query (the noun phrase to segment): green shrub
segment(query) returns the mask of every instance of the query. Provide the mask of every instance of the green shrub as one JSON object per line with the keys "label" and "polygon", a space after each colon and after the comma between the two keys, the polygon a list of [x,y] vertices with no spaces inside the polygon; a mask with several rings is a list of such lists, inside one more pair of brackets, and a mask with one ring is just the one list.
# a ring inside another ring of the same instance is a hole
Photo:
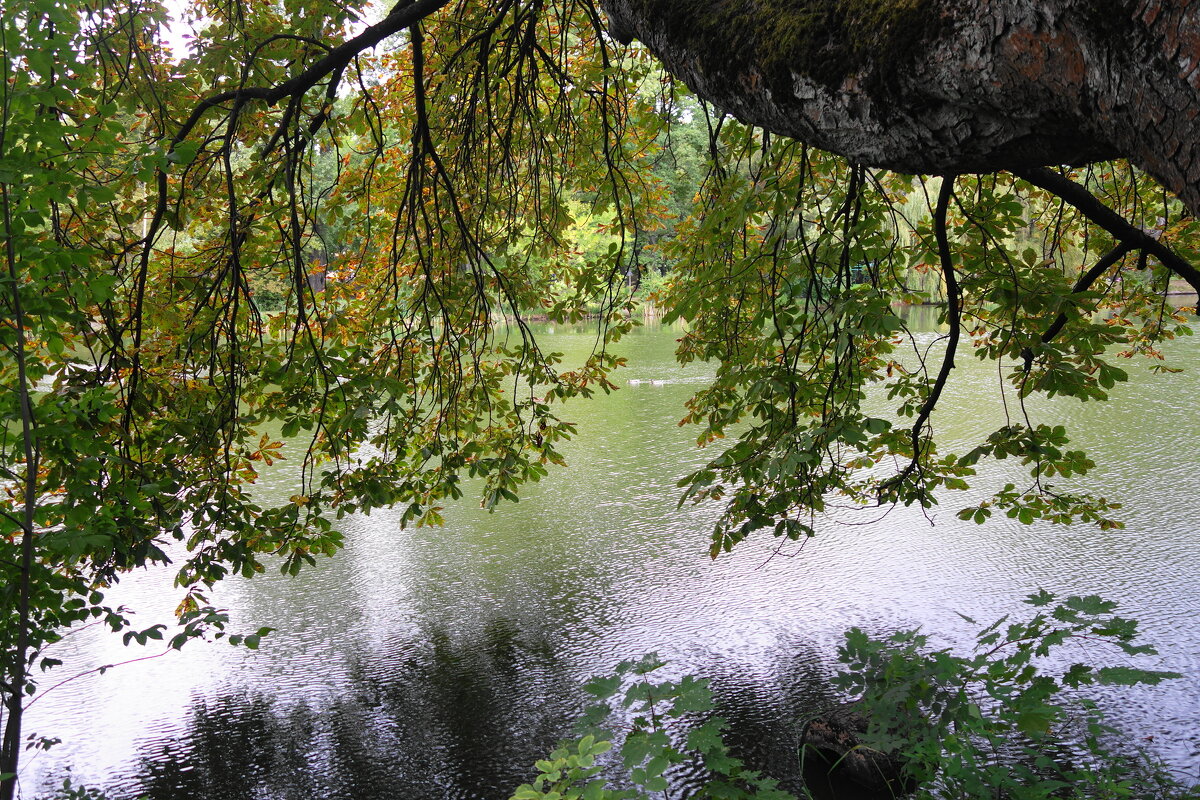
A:
{"label": "green shrub", "polygon": [[[680,732],[680,722],[694,722],[713,707],[707,680],[687,676],[678,681],[652,679],[664,663],[652,654],[639,660],[623,662],[612,676],[592,679],[584,687],[598,702],[590,708],[580,724],[582,737],[561,745],[546,759],[536,763],[538,774],[532,782],[518,787],[511,800],[638,800],[667,796],[669,769],[686,762],[701,762],[710,774],[706,783],[691,797],[730,800],[794,800],[793,796],[777,788],[775,781],[749,768],[730,754],[721,734],[726,722],[714,716],[692,726],[685,735]],[[628,786],[616,786],[604,776],[596,758],[615,748],[628,778]],[[628,718],[622,720],[623,735],[616,736],[611,701],[619,696]]]}
{"label": "green shrub", "polygon": [[927,637],[912,629],[878,640],[852,628],[838,654],[845,668],[834,682],[848,694],[861,697],[860,706],[870,723],[862,744],[887,752],[896,752],[918,784],[917,798],[1155,798],[1200,797],[1172,779],[1163,768],[1146,758],[1113,752],[1107,743],[1116,737],[1094,702],[1077,692],[1084,686],[1154,684],[1180,675],[1124,665],[1099,667],[1079,662],[1058,670],[1064,659],[1050,657],[1068,644],[1110,648],[1124,656],[1152,655],[1155,649],[1137,642],[1137,622],[1114,615],[1116,603],[1095,596],[1071,597],[1057,603],[1053,594],[1042,591],[1025,600],[1039,611],[1026,621],[1010,622],[1007,616],[978,632],[974,653],[963,657],[946,650],[929,650]]}
{"label": "green shrub", "polygon": [[[1130,665],[1104,666],[1075,663],[1061,670],[1062,659],[1053,657],[1067,644],[1109,648],[1124,657],[1154,655],[1154,649],[1137,641],[1137,622],[1114,615],[1116,603],[1094,596],[1057,599],[1043,590],[1025,601],[1038,610],[1026,621],[999,620],[980,631],[971,655],[929,649],[927,636],[912,629],[874,640],[855,627],[838,653],[843,668],[834,681],[869,719],[858,746],[895,754],[917,786],[913,796],[918,800],[1028,800],[1058,798],[1073,800],[1200,800],[1200,788],[1184,786],[1161,765],[1144,755],[1120,753],[1109,746],[1116,737],[1094,702],[1077,691],[1086,686],[1154,684],[1180,675]],[[614,675],[589,681],[584,688],[598,700],[581,721],[579,738],[564,743],[537,765],[537,777],[517,789],[511,800],[637,800],[670,797],[668,776],[673,766],[702,763],[709,777],[690,798],[785,800],[793,796],[731,754],[723,739],[724,720],[709,716],[713,701],[707,680],[685,677],[678,681],[653,679],[663,663],[654,655],[621,664]],[[619,727],[613,722],[615,699],[624,710]]]}

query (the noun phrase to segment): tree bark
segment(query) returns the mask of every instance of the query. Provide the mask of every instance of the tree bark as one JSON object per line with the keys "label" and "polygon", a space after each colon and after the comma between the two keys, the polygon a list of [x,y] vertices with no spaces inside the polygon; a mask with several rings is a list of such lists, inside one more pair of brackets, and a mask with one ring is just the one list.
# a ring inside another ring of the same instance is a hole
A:
{"label": "tree bark", "polygon": [[1125,157],[1159,180],[1195,213],[1200,213],[1200,2],[1191,0],[716,0],[601,0],[615,38],[641,41],[700,96],[742,120],[846,156],[857,163],[912,173],[945,174],[1020,169]]}

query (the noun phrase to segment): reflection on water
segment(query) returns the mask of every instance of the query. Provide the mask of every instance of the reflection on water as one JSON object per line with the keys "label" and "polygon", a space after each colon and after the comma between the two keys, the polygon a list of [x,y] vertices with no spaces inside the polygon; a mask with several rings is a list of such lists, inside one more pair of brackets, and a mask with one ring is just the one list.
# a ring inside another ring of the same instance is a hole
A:
{"label": "reflection on water", "polygon": [[[280,698],[263,689],[220,692],[191,701],[182,732],[141,743],[137,766],[113,786],[119,794],[161,800],[189,797],[378,800],[401,798],[501,798],[530,777],[530,766],[570,730],[570,722],[583,710],[577,684],[554,655],[547,640],[528,642],[511,622],[494,618],[482,624],[480,640],[456,645],[446,631],[430,631],[425,641],[411,642],[404,657],[381,659],[359,654],[337,699],[317,710],[294,698]],[[718,713],[731,723],[730,744],[752,764],[771,768],[786,784],[798,789],[798,723],[812,710],[834,703],[812,653],[777,664],[771,675],[713,674]],[[699,769],[684,768],[674,776],[682,786],[699,776]]]}
{"label": "reflection on water", "polygon": [[186,797],[371,798],[424,797],[468,798],[500,796],[525,779],[529,763],[544,755],[562,733],[562,721],[576,709],[563,707],[573,692],[545,642],[524,642],[515,626],[497,618],[483,623],[480,640],[463,647],[444,631],[432,630],[425,641],[411,643],[406,655],[384,660],[364,655],[355,658],[335,700],[317,709],[294,697],[278,697],[259,687],[193,700],[183,734],[142,744],[138,767],[121,783],[122,790],[155,800]]}
{"label": "reflection on water", "polygon": [[[677,480],[712,455],[694,448],[695,431],[676,427],[684,401],[707,376],[705,365],[676,366],[672,356],[677,331],[656,328],[636,332],[621,345],[630,362],[621,392],[566,409],[581,431],[566,453],[571,466],[528,488],[519,503],[489,514],[468,503],[447,510],[446,528],[400,531],[396,513],[345,520],[346,551],[293,579],[270,575],[220,586],[213,598],[246,627],[276,627],[257,654],[203,642],[177,653],[72,682],[33,706],[31,728],[65,740],[61,747],[31,759],[21,781],[26,797],[70,768],[76,779],[109,786],[117,797],[328,798],[507,798],[583,707],[579,683],[627,658],[655,650],[669,660],[669,671],[710,675],[734,743],[747,758],[795,786],[798,733],[807,715],[833,702],[826,685],[841,632],[855,624],[877,634],[922,624],[939,645],[962,646],[972,631],[957,612],[987,621],[1019,608],[1021,596],[1040,586],[1059,593],[1101,593],[1120,601],[1164,652],[1153,666],[1185,672],[1188,678],[1148,691],[1110,691],[1102,698],[1121,722],[1180,770],[1196,774],[1200,685],[1200,549],[1195,545],[1200,439],[1188,401],[1200,388],[1196,372],[1152,377],[1140,366],[1112,403],[1043,402],[1030,408],[1040,421],[1072,424],[1079,444],[1104,457],[1089,485],[1126,502],[1126,531],[1020,525],[1004,519],[979,527],[953,518],[970,497],[946,498],[932,525],[919,512],[901,508],[870,525],[831,525],[801,551],[775,555],[771,537],[749,540],[714,563],[704,556],[715,507],[677,507]],[[971,444],[1004,422],[994,367],[962,359],[933,424],[948,439]],[[137,572],[112,598],[139,609],[146,624],[168,617],[177,599],[166,574]],[[136,656],[97,630],[69,637],[56,655],[81,668]],[[592,331],[559,329],[552,347],[579,361],[592,349]],[[1169,348],[1181,366],[1200,366],[1200,346],[1184,341]],[[291,495],[291,473],[284,467],[267,477],[261,491]],[[984,481],[1005,482],[1007,462]]]}

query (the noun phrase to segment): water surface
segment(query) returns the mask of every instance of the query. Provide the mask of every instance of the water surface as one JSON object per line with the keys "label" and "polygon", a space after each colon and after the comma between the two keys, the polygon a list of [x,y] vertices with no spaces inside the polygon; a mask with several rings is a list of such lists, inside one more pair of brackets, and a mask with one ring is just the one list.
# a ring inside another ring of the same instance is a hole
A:
{"label": "water surface", "polygon": [[[843,631],[854,624],[877,634],[920,624],[942,645],[963,646],[972,632],[959,613],[984,621],[1021,609],[1020,598],[1039,587],[1060,593],[1099,593],[1121,602],[1163,654],[1149,664],[1189,676],[1152,690],[1108,691],[1103,700],[1129,735],[1194,779],[1200,759],[1200,546],[1196,545],[1200,442],[1191,400],[1200,393],[1200,343],[1179,341],[1166,349],[1182,374],[1151,376],[1141,364],[1110,403],[1042,402],[1032,409],[1039,421],[1068,424],[1101,464],[1087,484],[1123,501],[1126,530],[1021,525],[1003,518],[980,527],[953,517],[970,498],[947,497],[930,518],[910,509],[827,526],[801,549],[762,535],[712,562],[705,555],[716,507],[677,506],[677,480],[711,456],[694,448],[695,430],[676,426],[686,397],[711,376],[708,365],[678,366],[672,357],[678,330],[648,326],[620,344],[630,363],[622,391],[566,409],[581,433],[565,450],[570,465],[524,491],[521,501],[488,514],[467,501],[448,509],[442,529],[400,530],[398,512],[345,519],[346,549],[293,579],[274,575],[226,582],[211,597],[243,628],[276,627],[257,653],[206,643],[69,682],[34,704],[29,728],[64,743],[31,758],[21,780],[25,797],[69,771],[76,780],[107,786],[116,797],[506,799],[581,710],[580,681],[651,650],[670,660],[670,672],[709,675],[743,752],[785,778],[795,774],[797,731],[806,715],[834,700],[826,684]],[[962,358],[933,423],[949,439],[973,443],[1004,422],[995,367]],[[179,597],[166,574],[140,571],[120,586],[113,599],[136,608],[144,626],[167,619]],[[88,629],[56,646],[71,670],[156,653],[123,648],[114,637]],[[594,345],[594,330],[582,327],[545,332],[551,348],[581,360]],[[264,491],[292,495],[291,470],[283,467],[265,479]],[[1003,482],[1017,476],[998,471],[983,482]]]}

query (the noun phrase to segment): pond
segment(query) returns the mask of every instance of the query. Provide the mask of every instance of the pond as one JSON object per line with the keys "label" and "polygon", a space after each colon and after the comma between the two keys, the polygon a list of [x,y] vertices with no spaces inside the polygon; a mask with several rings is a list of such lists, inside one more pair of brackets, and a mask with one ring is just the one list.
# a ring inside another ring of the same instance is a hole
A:
{"label": "pond", "polygon": [[[1123,502],[1124,530],[1024,525],[1003,518],[978,527],[953,516],[969,500],[949,497],[931,518],[902,507],[868,524],[829,524],[801,549],[760,535],[714,561],[705,556],[715,506],[677,506],[677,480],[710,456],[693,445],[697,431],[676,426],[685,398],[712,376],[709,365],[678,366],[672,356],[678,329],[649,325],[620,344],[629,361],[620,392],[566,409],[581,433],[565,450],[570,466],[525,489],[521,501],[488,514],[471,501],[447,509],[444,529],[400,530],[398,512],[345,519],[346,549],[296,578],[269,575],[219,586],[211,598],[244,630],[264,625],[277,629],[254,654],[222,643],[202,643],[70,681],[33,704],[27,729],[63,740],[47,752],[28,755],[20,786],[26,799],[70,774],[75,781],[105,787],[116,797],[500,799],[525,779],[585,704],[578,684],[626,659],[656,650],[673,673],[709,676],[741,753],[787,779],[796,773],[798,731],[805,716],[835,700],[827,686],[843,631],[854,624],[876,635],[919,624],[941,645],[964,646],[973,630],[958,613],[986,622],[1021,608],[1021,598],[1039,587],[1058,593],[1098,593],[1120,602],[1162,652],[1151,665],[1188,676],[1152,689],[1109,691],[1102,698],[1117,724],[1182,774],[1196,779],[1200,755],[1200,521],[1200,434],[1191,400],[1200,394],[1200,341],[1175,342],[1166,350],[1181,374],[1154,375],[1137,363],[1110,403],[1044,402],[1035,408],[1041,421],[1071,425],[1077,442],[1101,462],[1088,484]],[[949,440],[972,442],[1003,423],[995,367],[963,357],[933,422]],[[154,648],[123,648],[117,638],[94,629],[73,634],[56,647],[64,679],[78,669],[156,655]],[[136,609],[142,626],[168,619],[179,595],[163,572],[138,572],[110,598]],[[592,328],[544,330],[548,346],[580,360],[595,343]],[[269,474],[261,491],[292,495],[290,468]]]}

